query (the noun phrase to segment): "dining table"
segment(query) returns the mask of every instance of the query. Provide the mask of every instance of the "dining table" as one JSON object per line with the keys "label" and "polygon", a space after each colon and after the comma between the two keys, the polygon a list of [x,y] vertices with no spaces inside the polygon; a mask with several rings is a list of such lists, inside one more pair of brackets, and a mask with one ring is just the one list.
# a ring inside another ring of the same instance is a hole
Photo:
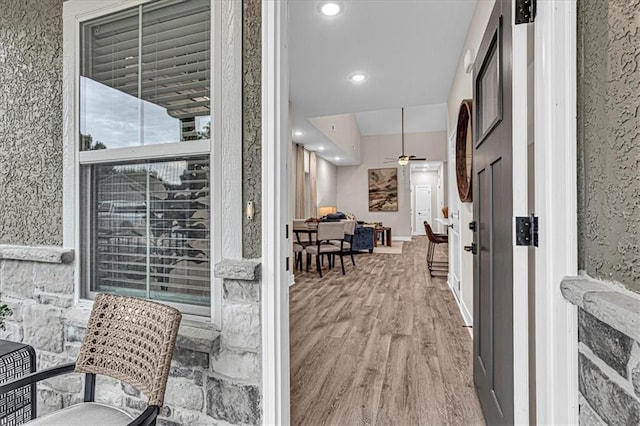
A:
{"label": "dining table", "polygon": [[[296,242],[304,247],[314,243],[314,235],[317,235],[317,223],[306,223],[305,226],[297,226],[293,227],[293,232],[296,236]],[[300,236],[306,234],[308,237],[307,241],[303,242],[302,241]]]}

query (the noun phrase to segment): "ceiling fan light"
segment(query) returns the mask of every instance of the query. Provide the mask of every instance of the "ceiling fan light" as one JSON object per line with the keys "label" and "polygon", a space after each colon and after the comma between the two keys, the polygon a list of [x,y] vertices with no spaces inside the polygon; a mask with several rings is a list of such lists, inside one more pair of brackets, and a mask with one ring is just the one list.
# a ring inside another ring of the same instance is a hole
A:
{"label": "ceiling fan light", "polygon": [[409,162],[409,158],[407,156],[403,156],[398,159],[398,164],[402,166],[404,166],[408,164]]}

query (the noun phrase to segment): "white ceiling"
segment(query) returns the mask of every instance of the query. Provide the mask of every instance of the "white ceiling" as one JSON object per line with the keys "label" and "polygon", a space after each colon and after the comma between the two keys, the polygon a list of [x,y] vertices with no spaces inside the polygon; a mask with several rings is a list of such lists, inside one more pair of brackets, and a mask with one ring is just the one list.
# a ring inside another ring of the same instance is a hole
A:
{"label": "white ceiling", "polygon": [[[447,108],[447,103],[426,105],[405,108],[404,121],[404,129],[405,133],[435,132],[446,130]],[[357,113],[355,114],[360,130],[361,136],[400,134],[402,129],[402,113],[400,108],[382,110]]]}
{"label": "white ceiling", "polygon": [[[321,154],[331,161],[331,157],[340,154],[332,151],[331,143],[306,120],[313,117],[349,113],[355,113],[363,135],[399,133],[400,119],[400,107],[417,107],[413,116],[410,108],[406,109],[405,132],[443,130],[446,125],[446,110],[440,105],[446,103],[469,24],[476,4],[476,0],[364,0],[340,1],[344,11],[333,17],[324,16],[318,10],[323,1],[309,0],[293,0],[289,2],[290,96],[293,106],[293,128],[305,133],[295,141],[311,146],[323,145],[327,149]],[[347,78],[354,72],[363,72],[368,77],[363,83],[354,83]]]}

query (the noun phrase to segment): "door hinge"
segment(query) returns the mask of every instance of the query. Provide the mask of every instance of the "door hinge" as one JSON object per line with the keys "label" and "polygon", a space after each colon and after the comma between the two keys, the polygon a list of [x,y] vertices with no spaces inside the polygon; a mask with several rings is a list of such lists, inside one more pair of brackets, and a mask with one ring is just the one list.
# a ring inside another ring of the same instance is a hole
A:
{"label": "door hinge", "polygon": [[532,23],[535,21],[536,13],[536,4],[537,0],[516,0],[515,19],[515,24]]}
{"label": "door hinge", "polygon": [[538,218],[532,213],[529,217],[515,217],[515,228],[516,246],[531,246],[538,247]]}

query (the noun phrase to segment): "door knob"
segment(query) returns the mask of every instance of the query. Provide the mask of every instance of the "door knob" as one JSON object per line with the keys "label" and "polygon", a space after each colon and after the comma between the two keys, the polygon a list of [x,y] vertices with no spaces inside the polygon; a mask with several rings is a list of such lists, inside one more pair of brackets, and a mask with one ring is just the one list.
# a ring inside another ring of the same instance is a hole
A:
{"label": "door knob", "polygon": [[477,255],[477,247],[475,243],[470,244],[472,245],[465,246],[463,247],[465,251],[470,252],[475,255],[476,253]]}

